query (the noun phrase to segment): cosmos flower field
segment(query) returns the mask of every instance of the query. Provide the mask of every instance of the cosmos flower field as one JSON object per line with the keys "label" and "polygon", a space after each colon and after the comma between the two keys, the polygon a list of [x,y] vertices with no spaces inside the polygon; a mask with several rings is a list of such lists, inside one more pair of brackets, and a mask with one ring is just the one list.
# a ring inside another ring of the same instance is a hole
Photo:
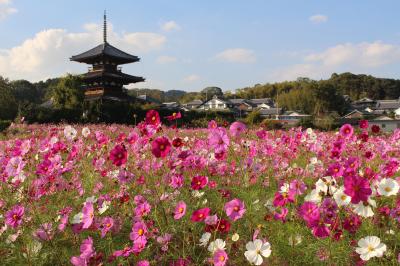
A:
{"label": "cosmos flower field", "polygon": [[[261,128],[250,129],[240,122],[222,126],[211,120],[207,129],[178,129],[162,124],[158,112],[150,110],[144,121],[134,127],[119,125],[14,125],[7,135],[0,136],[0,258],[3,265],[219,265],[398,265],[400,260],[400,198],[399,194],[400,142],[400,130],[386,134],[362,120],[357,128],[346,124],[336,132],[320,132],[309,129],[295,128],[284,131],[267,131]],[[180,115],[172,115],[168,120],[179,119]]]}

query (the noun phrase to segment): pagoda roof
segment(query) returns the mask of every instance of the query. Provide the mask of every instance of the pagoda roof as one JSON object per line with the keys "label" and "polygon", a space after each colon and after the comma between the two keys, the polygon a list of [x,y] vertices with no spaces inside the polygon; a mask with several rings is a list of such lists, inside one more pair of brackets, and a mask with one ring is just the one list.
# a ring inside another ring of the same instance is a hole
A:
{"label": "pagoda roof", "polygon": [[92,63],[98,59],[98,58],[102,58],[107,57],[111,59],[115,60],[116,63],[121,64],[136,62],[140,60],[140,58],[134,55],[131,55],[127,53],[122,51],[106,42],[103,43],[87,51],[77,55],[71,57],[70,60],[79,62],[88,63]]}
{"label": "pagoda roof", "polygon": [[120,72],[116,72],[98,71],[94,71],[84,74],[84,78],[85,80],[103,78],[107,78],[116,79],[120,80],[125,84],[140,82],[145,81],[146,80],[142,77],[134,76],[130,75]]}

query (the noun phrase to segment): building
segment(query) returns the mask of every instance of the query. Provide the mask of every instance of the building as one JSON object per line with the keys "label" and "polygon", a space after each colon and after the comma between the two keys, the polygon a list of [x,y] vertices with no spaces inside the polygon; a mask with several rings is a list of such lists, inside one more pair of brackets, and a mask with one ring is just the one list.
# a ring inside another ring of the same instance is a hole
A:
{"label": "building", "polygon": [[302,119],[311,118],[311,115],[305,114],[300,113],[295,111],[287,111],[282,114],[278,116],[279,120],[286,120],[298,122]]}
{"label": "building", "polygon": [[145,80],[143,77],[132,76],[122,72],[120,65],[137,62],[140,60],[137,56],[129,54],[118,49],[107,42],[107,29],[106,14],[104,13],[103,43],[83,53],[71,57],[70,60],[73,61],[92,65],[83,76],[85,95],[85,100],[109,99],[112,100],[125,101],[130,99],[123,87],[124,86],[132,83],[141,82]]}
{"label": "building", "polygon": [[282,108],[278,108],[272,107],[274,108],[264,109],[260,109],[259,112],[261,117],[263,118],[270,119],[274,119],[278,120],[279,118],[279,116],[282,112],[283,111]]}
{"label": "building", "polygon": [[261,98],[259,99],[250,99],[249,102],[250,102],[258,108],[267,109],[275,107],[274,101],[270,98]]}
{"label": "building", "polygon": [[191,101],[187,103],[182,105],[185,109],[190,110],[194,110],[196,109],[203,104],[203,101],[199,100],[194,100],[192,101]]}
{"label": "building", "polygon": [[224,99],[220,98],[216,95],[214,95],[211,99],[198,106],[197,109],[202,110],[231,110],[234,106],[234,104],[229,100]]}
{"label": "building", "polygon": [[374,108],[376,110],[384,110],[387,114],[391,112],[393,112],[397,109],[400,108],[400,99],[396,99],[394,100],[378,100]]}
{"label": "building", "polygon": [[382,131],[387,132],[391,132],[395,130],[396,129],[400,128],[400,119],[393,119],[387,116],[382,116],[371,120],[368,120],[369,124],[369,128],[370,128],[374,125],[376,125],[380,127]]}
{"label": "building", "polygon": [[372,108],[376,105],[377,101],[374,100],[366,97],[363,98],[358,100],[351,103],[351,105],[353,109],[364,110],[366,108]]}

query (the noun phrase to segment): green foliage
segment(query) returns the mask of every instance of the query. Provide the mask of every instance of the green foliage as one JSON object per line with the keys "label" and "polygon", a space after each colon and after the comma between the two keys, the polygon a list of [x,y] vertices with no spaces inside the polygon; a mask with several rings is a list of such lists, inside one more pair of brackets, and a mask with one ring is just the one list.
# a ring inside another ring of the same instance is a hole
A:
{"label": "green foliage", "polygon": [[254,110],[248,114],[244,120],[246,124],[251,125],[257,124],[263,121],[263,119],[260,114],[259,110]]}
{"label": "green foliage", "polygon": [[0,120],[12,120],[16,117],[18,109],[17,103],[14,96],[12,92],[12,88],[8,80],[3,78],[0,75]]}
{"label": "green foliage", "polygon": [[57,108],[74,109],[78,109],[82,107],[82,103],[84,98],[84,93],[82,87],[81,89],[82,83],[82,79],[78,76],[74,76],[68,73],[68,75],[60,79],[55,86],[52,87],[51,92],[51,98],[53,99],[54,107]]}
{"label": "green foliage", "polygon": [[278,120],[267,119],[263,120],[261,125],[267,129],[268,130],[273,130],[282,129],[283,127],[282,123]]}
{"label": "green foliage", "polygon": [[11,121],[7,120],[0,120],[0,132],[4,131],[5,130],[11,125]]}

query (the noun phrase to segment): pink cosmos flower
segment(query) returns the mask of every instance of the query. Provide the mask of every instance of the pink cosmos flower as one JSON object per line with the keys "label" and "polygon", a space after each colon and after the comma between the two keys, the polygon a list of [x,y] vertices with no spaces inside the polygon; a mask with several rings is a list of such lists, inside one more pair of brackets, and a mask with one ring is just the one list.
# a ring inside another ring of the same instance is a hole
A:
{"label": "pink cosmos flower", "polygon": [[339,131],[342,136],[346,138],[350,138],[353,134],[354,130],[352,126],[349,124],[344,124],[340,129]]}
{"label": "pink cosmos flower", "polygon": [[209,121],[208,125],[208,129],[216,129],[218,126],[216,121],[212,120],[210,121]]}
{"label": "pink cosmos flower", "polygon": [[318,205],[312,202],[307,201],[303,203],[299,209],[299,215],[308,223],[315,220],[319,220],[320,214],[319,210]]}
{"label": "pink cosmos flower", "polygon": [[113,164],[117,166],[125,165],[127,161],[127,155],[128,157],[127,151],[124,145],[118,144],[111,150],[110,155],[109,157]]}
{"label": "pink cosmos flower", "polygon": [[183,175],[177,174],[175,174],[171,176],[169,180],[169,184],[172,188],[176,189],[182,187],[184,182],[184,178]]}
{"label": "pink cosmos flower", "polygon": [[366,120],[360,120],[359,123],[359,127],[362,129],[367,129],[368,127],[368,121]]}
{"label": "pink cosmos flower", "polygon": [[152,152],[154,156],[158,158],[162,157],[163,158],[167,156],[170,150],[171,146],[171,144],[168,138],[166,137],[157,137],[152,143]]}
{"label": "pink cosmos flower", "polygon": [[229,138],[226,132],[226,129],[220,127],[211,131],[210,131],[208,139],[209,145],[213,148],[214,148],[217,153],[227,150],[228,147],[230,142]]}
{"label": "pink cosmos flower", "polygon": [[226,265],[227,261],[228,261],[228,257],[227,253],[223,250],[221,249],[216,250],[213,257],[213,261],[212,261],[215,266],[222,266]]}
{"label": "pink cosmos flower", "polygon": [[286,217],[288,213],[288,209],[283,207],[283,209],[282,207],[280,211],[281,212],[275,211],[274,215],[274,219],[277,220],[282,220],[280,221],[284,222],[286,221]]}
{"label": "pink cosmos flower", "polygon": [[133,248],[128,246],[123,249],[121,250],[116,250],[113,254],[114,257],[121,257],[119,256],[125,257],[129,257],[133,252]]}
{"label": "pink cosmos flower", "polygon": [[235,221],[243,217],[243,216],[246,211],[244,203],[240,200],[236,198],[226,203],[224,207],[226,214],[231,220]]}
{"label": "pink cosmos flower", "polygon": [[274,197],[273,204],[275,207],[282,206],[286,205],[288,202],[294,202],[295,197],[295,193],[293,190],[289,189],[287,192],[283,192],[283,193],[276,192],[275,196]]}
{"label": "pink cosmos flower", "polygon": [[41,225],[39,229],[38,229],[34,232],[34,236],[41,240],[47,241],[52,239],[53,238],[52,229],[52,224],[50,223],[45,223]]}
{"label": "pink cosmos flower", "polygon": [[205,220],[210,213],[211,209],[209,208],[201,208],[203,209],[199,209],[193,212],[191,217],[191,221],[196,222],[201,222]]}
{"label": "pink cosmos flower", "polygon": [[351,197],[351,201],[353,204],[357,204],[361,201],[367,201],[369,196],[373,193],[372,192],[369,181],[366,179],[362,177],[356,175],[354,176],[347,176],[344,181],[344,193],[349,196]]}
{"label": "pink cosmos flower", "polygon": [[181,113],[179,111],[178,113],[174,112],[173,114],[172,112],[172,115],[164,117],[169,121],[173,121],[182,117]]}
{"label": "pink cosmos flower", "polygon": [[328,168],[327,173],[329,175],[336,178],[342,176],[343,174],[343,169],[341,165],[339,165],[341,164],[336,162],[336,163],[331,164]]}
{"label": "pink cosmos flower", "polygon": [[111,230],[114,224],[114,220],[110,217],[104,217],[102,221],[100,226],[101,232],[101,238],[104,238],[108,231],[109,232]]}
{"label": "pink cosmos flower", "polygon": [[149,110],[146,114],[146,118],[145,120],[146,124],[150,124],[156,126],[160,125],[160,118],[159,113],[155,110]]}
{"label": "pink cosmos flower", "polygon": [[93,246],[93,241],[91,237],[86,238],[88,239],[83,240],[83,241],[80,247],[80,251],[81,253],[79,257],[72,257],[71,259],[71,263],[76,266],[84,266],[88,265],[88,261],[96,254],[94,249]]}
{"label": "pink cosmos flower", "polygon": [[142,217],[150,213],[151,209],[151,205],[146,201],[143,202],[138,204],[135,209],[134,211],[135,213],[135,217]]}
{"label": "pink cosmos flower", "polygon": [[91,202],[85,202],[84,206],[82,210],[83,215],[82,220],[83,225],[82,228],[85,229],[89,228],[91,225],[93,221],[94,217],[94,212],[93,203]]}
{"label": "pink cosmos flower", "polygon": [[15,205],[12,209],[5,213],[5,224],[14,228],[18,227],[22,223],[22,219],[24,215],[24,211],[25,211],[24,207],[20,205]]}
{"label": "pink cosmos flower", "polygon": [[130,234],[130,239],[135,243],[143,243],[147,242],[146,234],[147,232],[147,227],[145,223],[141,221],[137,221],[139,222],[135,222],[132,228],[132,232]]}
{"label": "pink cosmos flower", "polygon": [[186,212],[186,206],[185,202],[181,201],[177,203],[174,214],[174,219],[177,220],[181,219],[185,214]]}
{"label": "pink cosmos flower", "polygon": [[241,135],[246,129],[246,125],[241,122],[237,121],[233,123],[232,123],[229,129],[231,135],[235,137],[237,137]]}
{"label": "pink cosmos flower", "polygon": [[18,176],[21,172],[25,165],[25,163],[22,159],[22,158],[18,156],[19,157],[14,157],[10,159],[7,165],[5,170],[9,177],[13,177]]}
{"label": "pink cosmos flower", "polygon": [[325,238],[329,236],[330,234],[330,230],[328,226],[329,225],[325,223],[324,219],[320,217],[318,220],[311,220],[308,224],[308,225],[312,230],[313,235],[319,238]]}
{"label": "pink cosmos flower", "polygon": [[200,190],[205,187],[208,183],[208,177],[206,176],[197,176],[193,177],[191,182],[191,186],[193,190]]}
{"label": "pink cosmos flower", "polygon": [[149,261],[145,260],[142,260],[138,262],[136,266],[150,266],[150,265]]}

